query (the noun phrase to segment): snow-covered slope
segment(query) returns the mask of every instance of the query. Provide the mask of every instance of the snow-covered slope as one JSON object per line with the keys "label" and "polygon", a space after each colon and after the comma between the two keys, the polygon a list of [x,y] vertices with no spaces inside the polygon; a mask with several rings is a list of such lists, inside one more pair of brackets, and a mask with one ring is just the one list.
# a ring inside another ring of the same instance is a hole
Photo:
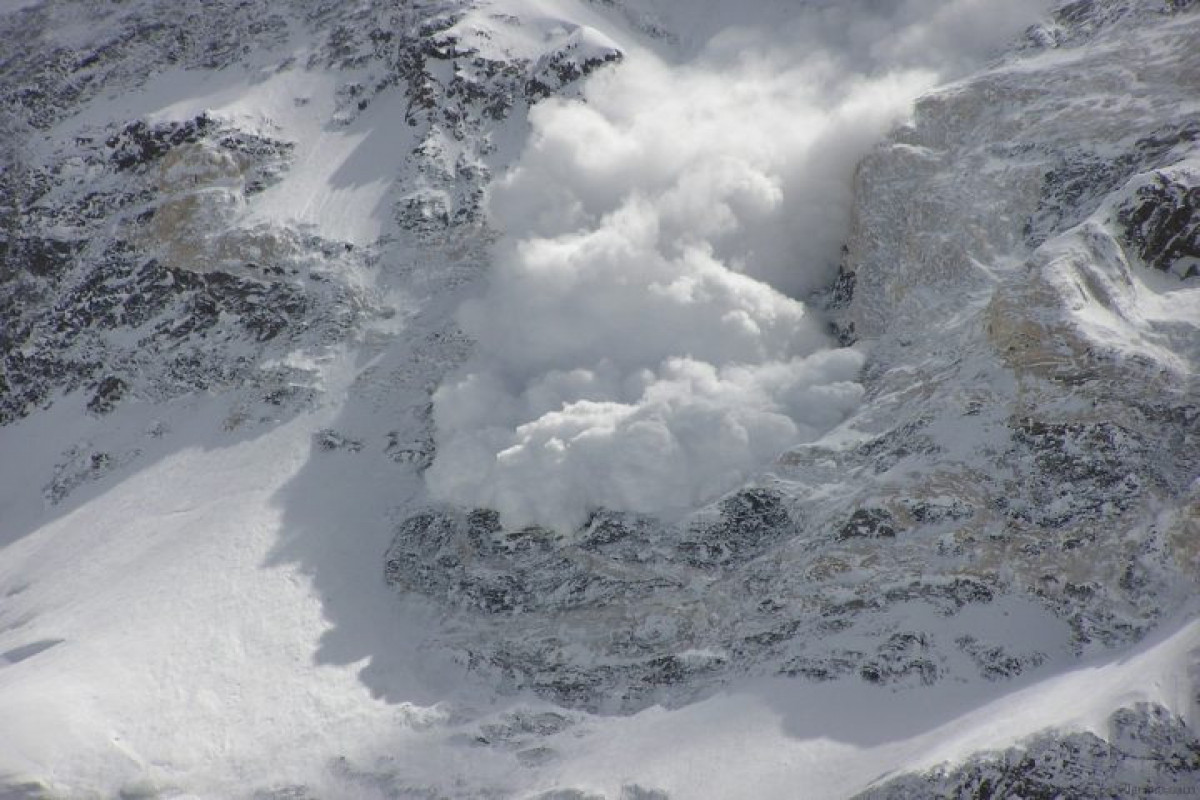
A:
{"label": "snow-covered slope", "polygon": [[1199,465],[1200,253],[1200,4],[1178,0],[849,2],[626,0],[480,0],[116,3],[21,0],[0,13],[0,797],[533,797],[552,798],[1110,796],[1189,791],[1200,783]]}

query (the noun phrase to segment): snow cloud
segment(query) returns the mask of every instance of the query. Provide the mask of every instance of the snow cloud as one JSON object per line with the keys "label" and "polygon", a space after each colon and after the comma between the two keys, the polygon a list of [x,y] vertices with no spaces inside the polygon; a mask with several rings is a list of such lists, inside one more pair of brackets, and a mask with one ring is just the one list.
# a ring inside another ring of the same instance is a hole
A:
{"label": "snow cloud", "polygon": [[[533,108],[531,137],[518,163],[492,187],[489,210],[503,237],[485,293],[462,307],[459,322],[479,342],[474,357],[434,394],[439,453],[426,478],[435,498],[499,510],[507,524],[575,528],[597,507],[672,515],[696,507],[737,486],[788,447],[817,438],[847,417],[860,401],[861,352],[835,346],[803,298],[831,281],[848,223],[853,166],[947,65],[965,57],[945,42],[996,36],[998,22],[975,11],[1041,3],[911,0],[885,18],[863,2],[813,8],[787,26],[727,28],[681,65],[632,48],[625,62],[590,79],[583,100],[548,100]],[[984,36],[974,25],[992,25]]]}

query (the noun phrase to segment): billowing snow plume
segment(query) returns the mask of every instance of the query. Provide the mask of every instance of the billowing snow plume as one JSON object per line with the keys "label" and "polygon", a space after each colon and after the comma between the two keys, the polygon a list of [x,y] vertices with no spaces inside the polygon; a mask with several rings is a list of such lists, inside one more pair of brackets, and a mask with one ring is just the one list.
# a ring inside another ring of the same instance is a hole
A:
{"label": "billowing snow plume", "polygon": [[[518,164],[493,189],[489,205],[495,223],[505,234],[487,290],[460,310],[461,324],[479,343],[473,359],[434,395],[439,455],[427,475],[433,496],[463,504],[496,508],[510,525],[540,524],[570,530],[596,507],[667,514],[695,507],[735,487],[789,446],[815,439],[845,418],[860,401],[860,352],[836,348],[800,298],[830,282],[847,225],[853,165],[937,75],[917,66],[867,77],[846,69],[862,49],[863,30],[842,32],[853,40],[826,51],[814,45],[838,17],[828,8],[812,17],[808,40],[730,28],[685,65],[670,65],[648,53],[632,50],[622,65],[593,77],[582,101],[551,99],[532,110],[533,136]],[[895,42],[937,40],[925,22],[896,33]]]}

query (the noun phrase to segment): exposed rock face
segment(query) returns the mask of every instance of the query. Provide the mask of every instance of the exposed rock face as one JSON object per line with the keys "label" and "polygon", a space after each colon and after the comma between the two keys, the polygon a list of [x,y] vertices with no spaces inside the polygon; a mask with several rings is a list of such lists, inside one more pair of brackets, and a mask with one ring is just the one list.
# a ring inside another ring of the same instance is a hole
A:
{"label": "exposed rock face", "polygon": [[1136,190],[1133,198],[1118,210],[1118,220],[1124,227],[1124,237],[1138,257],[1148,266],[1186,280],[1200,276],[1200,181],[1194,171],[1189,170],[1177,175],[1166,171],[1154,173],[1146,184]]}
{"label": "exposed rock face", "polygon": [[[300,338],[327,343],[342,340],[359,321],[373,313],[369,303],[346,285],[322,279],[336,263],[362,265],[364,256],[338,244],[286,230],[244,229],[234,221],[246,198],[272,184],[287,168],[291,143],[268,139],[204,115],[152,124],[140,119],[80,129],[75,137],[34,156],[32,134],[7,140],[0,193],[8,213],[0,249],[0,311],[6,322],[0,336],[3,359],[0,422],[16,419],[52,402],[56,395],[82,390],[94,393],[88,408],[100,414],[127,397],[163,400],[189,392],[222,390],[251,383],[278,405],[286,395],[302,396],[306,378],[293,370],[265,367],[262,363],[291,349]],[[110,15],[96,7],[97,35],[86,50],[71,50],[73,80],[55,84],[6,92],[0,117],[14,133],[47,127],[100,91],[146,80],[156,63],[208,66],[231,63],[261,35],[274,42],[283,19],[271,16],[246,25],[249,34],[232,53],[219,45],[230,30],[186,13],[160,20],[154,9],[135,7]],[[45,61],[69,57],[66,50],[50,54],[18,46],[8,57],[6,90],[32,79],[44,84],[54,76]],[[31,30],[54,25],[61,8],[49,4],[5,17],[5,42],[26,42]],[[167,27],[184,37],[214,37],[188,57],[168,47],[153,60],[141,61]]]}
{"label": "exposed rock face", "polygon": [[[1143,589],[1130,590],[1140,569],[1186,576],[1190,557],[1175,550],[1162,526],[1188,525],[1197,415],[1195,319],[1182,312],[1188,288],[1195,125],[1184,98],[1200,67],[1192,42],[1196,10],[1188,4],[1074,3],[1062,8],[1048,27],[1031,31],[1032,46],[1016,57],[920,102],[915,123],[863,163],[859,176],[861,204],[844,271],[855,278],[854,297],[843,325],[872,340],[879,335],[877,402],[903,421],[961,408],[953,449],[993,463],[974,482],[976,516],[955,537],[980,532],[993,546],[967,545],[973,561],[997,545],[1015,585],[1065,612],[1081,644],[1092,637],[1112,642],[1135,634],[1156,615]],[[1141,83],[1128,101],[1098,102],[1112,93],[1129,69]],[[941,333],[958,344],[951,353],[926,344],[928,320],[941,318]],[[1183,282],[1160,286],[1150,269],[1172,273]],[[1108,573],[1104,564],[1128,564],[1129,576]],[[1068,555],[1078,547],[1087,554],[1088,566]],[[1163,314],[1148,310],[1162,302],[1177,310]],[[1115,608],[1139,610],[1122,622]],[[1129,392],[1131,381],[1146,391]]]}
{"label": "exposed rock face", "polygon": [[[243,119],[218,119],[207,112],[178,119],[106,119],[88,108],[104,92],[135,92],[163,69],[218,70],[276,50],[286,57],[289,24],[299,24],[316,43],[303,66],[289,59],[270,67],[279,72],[307,68],[342,75],[330,126],[349,126],[383,93],[405,92],[414,142],[395,190],[394,223],[426,259],[448,264],[437,278],[443,291],[478,273],[485,233],[480,206],[494,128],[551,92],[569,91],[572,83],[621,57],[620,51],[577,30],[532,53],[479,50],[481,44],[453,28],[470,5],[439,0],[393,9],[388,3],[363,4],[348,13],[337,3],[298,2],[266,9],[250,3],[190,3],[168,9],[149,2],[115,6],[46,2],[1,17],[5,78],[0,87],[0,329],[0,424],[19,419],[76,390],[89,393],[88,409],[103,414],[130,397],[159,402],[196,392],[242,392],[273,419],[305,407],[317,389],[316,375],[286,363],[297,349],[316,351],[358,339],[396,313],[377,301],[397,258],[375,246],[333,240],[300,227],[252,221],[247,213],[255,198],[289,172],[296,146]],[[40,145],[38,134],[63,123],[79,113],[71,140]],[[437,351],[447,369],[456,359],[451,347]],[[80,15],[88,21],[87,37],[76,34]],[[447,230],[456,250],[446,253]]]}

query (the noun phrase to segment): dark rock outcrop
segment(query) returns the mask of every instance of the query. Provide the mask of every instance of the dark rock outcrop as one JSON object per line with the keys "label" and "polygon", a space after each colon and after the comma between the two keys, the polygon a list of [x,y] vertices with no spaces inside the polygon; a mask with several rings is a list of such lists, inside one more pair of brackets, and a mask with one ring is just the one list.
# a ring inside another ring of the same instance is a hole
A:
{"label": "dark rock outcrop", "polygon": [[1124,798],[1148,795],[1189,795],[1200,785],[1200,738],[1183,721],[1158,705],[1142,704],[1114,712],[1109,721],[1109,734],[1104,739],[1092,733],[1042,734],[1000,753],[976,755],[960,766],[938,768],[925,774],[900,776],[856,796],[856,800],[933,800],[937,798],[1098,798]]}

